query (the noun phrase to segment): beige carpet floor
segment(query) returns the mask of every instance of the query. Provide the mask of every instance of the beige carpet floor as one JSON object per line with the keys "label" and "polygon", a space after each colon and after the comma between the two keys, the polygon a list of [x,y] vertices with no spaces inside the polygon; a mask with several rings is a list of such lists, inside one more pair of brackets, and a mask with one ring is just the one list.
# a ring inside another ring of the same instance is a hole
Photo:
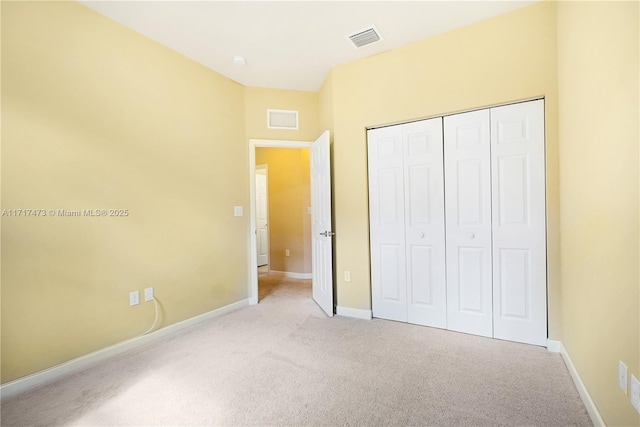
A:
{"label": "beige carpet floor", "polygon": [[228,426],[341,425],[367,426],[388,425],[487,425],[588,426],[590,420],[560,356],[543,348],[377,319],[367,321],[344,317],[327,318],[310,298],[310,282],[266,276],[260,278],[260,303],[190,328],[146,347],[121,355],[98,366],[2,402],[2,426],[109,425],[224,425]]}

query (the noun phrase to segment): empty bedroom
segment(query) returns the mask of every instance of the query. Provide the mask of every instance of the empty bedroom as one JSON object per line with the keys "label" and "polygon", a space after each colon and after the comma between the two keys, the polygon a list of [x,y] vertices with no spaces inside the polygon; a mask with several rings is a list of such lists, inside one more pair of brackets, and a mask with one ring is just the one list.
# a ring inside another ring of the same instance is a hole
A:
{"label": "empty bedroom", "polygon": [[302,425],[519,425],[640,426],[640,2],[632,1],[7,1],[0,2],[1,67],[0,322],[0,422],[1,426]]}

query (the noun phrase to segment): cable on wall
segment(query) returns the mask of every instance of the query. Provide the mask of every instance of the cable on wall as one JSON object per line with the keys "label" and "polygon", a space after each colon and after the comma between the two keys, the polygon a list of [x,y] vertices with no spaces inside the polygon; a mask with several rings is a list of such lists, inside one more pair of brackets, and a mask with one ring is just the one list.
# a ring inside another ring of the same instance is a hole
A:
{"label": "cable on wall", "polygon": [[147,334],[153,330],[156,326],[158,319],[159,310],[157,301],[154,296],[153,298],[152,296],[153,303],[154,301],[155,313],[155,318],[153,323],[149,328],[149,329],[142,334],[143,336]]}

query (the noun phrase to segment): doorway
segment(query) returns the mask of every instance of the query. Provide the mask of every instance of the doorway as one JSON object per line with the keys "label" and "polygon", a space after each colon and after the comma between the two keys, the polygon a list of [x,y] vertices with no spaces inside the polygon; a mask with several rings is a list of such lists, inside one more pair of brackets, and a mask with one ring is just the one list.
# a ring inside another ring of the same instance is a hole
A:
{"label": "doorway", "polygon": [[257,235],[256,206],[256,149],[261,147],[280,148],[305,148],[310,150],[310,164],[311,208],[308,212],[311,216],[311,238],[312,282],[313,298],[327,315],[331,317],[334,313],[333,296],[333,266],[332,262],[333,244],[333,237],[331,212],[330,155],[330,133],[326,131],[314,142],[301,141],[261,140],[253,139],[249,140],[250,206],[250,215],[248,239],[249,245],[248,275],[250,279],[248,292],[250,304],[258,304],[258,258]]}
{"label": "doorway", "polygon": [[310,205],[310,149],[297,148],[258,147],[256,151],[256,227],[257,265],[259,272],[259,285],[263,284],[264,274],[296,279],[311,279],[311,217],[309,209]]}
{"label": "doorway", "polygon": [[302,141],[270,140],[262,140],[250,139],[249,153],[250,180],[250,201],[251,205],[249,211],[251,216],[250,220],[249,245],[249,276],[250,280],[249,287],[249,300],[250,304],[255,304],[259,303],[258,292],[258,248],[256,206],[257,195],[256,182],[255,176],[258,169],[256,163],[256,150],[260,148],[283,148],[306,149],[310,148],[312,142]]}

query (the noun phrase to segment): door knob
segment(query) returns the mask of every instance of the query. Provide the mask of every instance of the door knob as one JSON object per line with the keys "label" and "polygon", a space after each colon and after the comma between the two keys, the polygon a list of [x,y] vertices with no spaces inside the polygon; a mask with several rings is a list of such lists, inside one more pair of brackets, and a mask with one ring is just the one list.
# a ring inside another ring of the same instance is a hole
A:
{"label": "door knob", "polygon": [[474,233],[470,233],[470,238],[473,239],[475,238],[475,234]]}
{"label": "door knob", "polygon": [[419,234],[420,238],[424,238],[425,237],[425,233],[423,232]]}
{"label": "door knob", "polygon": [[334,232],[328,231],[323,231],[325,232],[320,232],[319,234],[326,237],[334,236],[335,234]]}

